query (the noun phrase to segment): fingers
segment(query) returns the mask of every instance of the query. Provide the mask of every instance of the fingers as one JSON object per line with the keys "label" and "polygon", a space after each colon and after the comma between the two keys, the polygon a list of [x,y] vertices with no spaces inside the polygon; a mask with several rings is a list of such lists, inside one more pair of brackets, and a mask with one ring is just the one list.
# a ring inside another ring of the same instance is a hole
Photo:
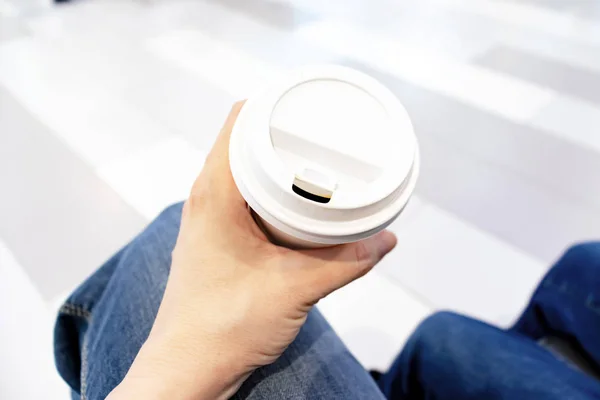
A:
{"label": "fingers", "polygon": [[245,101],[241,101],[234,104],[207,158],[202,171],[194,183],[191,192],[190,198],[198,198],[203,199],[208,196],[216,200],[224,207],[234,207],[245,206],[245,203],[236,186],[230,171],[229,162],[229,146],[231,131]]}
{"label": "fingers", "polygon": [[305,276],[304,283],[308,290],[310,296],[314,297],[309,300],[314,302],[369,272],[381,259],[394,248],[397,242],[396,236],[388,231],[383,231],[363,241],[323,249],[307,250],[299,252],[305,259],[306,268],[303,272]]}
{"label": "fingers", "polygon": [[[229,144],[231,131],[238,116],[242,108],[246,101],[244,100],[234,103],[230,112],[226,119],[222,128],[215,142],[211,151],[211,155],[213,154],[218,156],[222,154],[226,156],[228,166],[228,160]],[[220,159],[219,157],[216,158]]]}

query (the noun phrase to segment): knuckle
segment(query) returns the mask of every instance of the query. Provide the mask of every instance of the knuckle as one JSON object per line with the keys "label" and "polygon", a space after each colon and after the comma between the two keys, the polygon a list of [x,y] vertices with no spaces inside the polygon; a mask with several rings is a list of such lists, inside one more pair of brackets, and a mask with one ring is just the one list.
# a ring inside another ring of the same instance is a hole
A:
{"label": "knuckle", "polygon": [[201,212],[206,209],[206,206],[208,202],[208,196],[204,190],[200,190],[192,193],[186,201],[184,205],[184,209],[183,211],[185,215],[192,215]]}
{"label": "knuckle", "polygon": [[355,260],[357,265],[366,267],[371,263],[372,259],[372,252],[369,246],[363,241],[355,243],[353,247]]}

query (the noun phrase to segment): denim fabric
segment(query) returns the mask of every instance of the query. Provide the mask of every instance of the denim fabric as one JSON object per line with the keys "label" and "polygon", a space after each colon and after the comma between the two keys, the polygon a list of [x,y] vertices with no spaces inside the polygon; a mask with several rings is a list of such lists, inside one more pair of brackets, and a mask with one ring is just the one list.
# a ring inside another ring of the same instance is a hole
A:
{"label": "denim fabric", "polygon": [[[425,320],[417,329],[389,371],[380,378],[377,385],[344,346],[317,310],[312,311],[296,339],[277,362],[257,370],[244,384],[233,399],[384,399],[475,399],[575,399],[600,399],[600,384],[556,357],[536,342],[540,339],[554,335],[574,344],[591,364],[597,367],[600,354],[600,318],[598,301],[600,292],[600,243],[575,246],[567,252],[542,281],[525,312],[513,329],[505,331],[466,317],[450,313],[438,313]],[[137,237],[108,261],[73,293],[60,311],[55,328],[55,357],[58,371],[72,389],[72,399],[103,399],[122,379],[149,333],[161,301],[169,271],[172,250],[178,233],[181,211],[181,203],[167,209]],[[402,318],[401,305],[390,304],[390,310],[398,309],[393,317]]]}
{"label": "denim fabric", "polygon": [[513,328],[514,331],[535,339],[551,336],[556,336],[566,340],[578,347],[580,351],[596,368],[600,370],[600,242],[582,244],[571,247],[555,265],[549,271],[536,290],[526,310]]}
{"label": "denim fabric", "polygon": [[[163,295],[169,271],[172,250],[178,233],[182,205],[178,204],[167,209],[136,238],[107,262],[72,294],[60,311],[55,328],[55,357],[57,367],[62,377],[71,386],[73,399],[104,399],[125,375],[149,333]],[[233,399],[384,399],[374,381],[349,352],[317,310],[313,310],[296,339],[274,364],[258,369],[244,384]]]}
{"label": "denim fabric", "polygon": [[541,338],[558,337],[577,347],[579,352],[597,372],[600,353],[600,315],[597,302],[600,294],[600,243],[587,243],[572,247],[549,271],[538,287],[524,313],[512,329],[506,331],[460,315],[444,312],[431,316],[420,325],[388,372],[381,377],[378,383],[388,398],[403,399],[532,399],[556,399],[567,400],[600,399],[600,382],[576,369],[537,343]]}

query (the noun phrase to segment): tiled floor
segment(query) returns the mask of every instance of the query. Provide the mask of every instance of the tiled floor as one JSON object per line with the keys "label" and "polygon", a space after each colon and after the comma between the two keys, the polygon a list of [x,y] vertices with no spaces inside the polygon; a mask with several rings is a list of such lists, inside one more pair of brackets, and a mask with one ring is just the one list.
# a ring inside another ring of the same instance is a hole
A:
{"label": "tiled floor", "polygon": [[[326,299],[319,306],[346,343],[367,367],[385,368],[418,322],[436,309],[453,309],[502,326],[510,326],[548,265],[572,242],[600,237],[600,7],[596,0],[375,0],[81,0],[55,8],[49,0],[0,0],[0,355],[0,399],[67,398],[67,391],[53,371],[50,345],[52,317],[58,301],[165,206],[185,196],[233,101],[247,96],[289,68],[312,63],[336,62],[367,71],[390,87],[408,108],[420,140],[423,166],[417,194],[393,228],[401,239],[398,247],[375,272]],[[38,376],[39,386],[23,385],[28,373]]]}

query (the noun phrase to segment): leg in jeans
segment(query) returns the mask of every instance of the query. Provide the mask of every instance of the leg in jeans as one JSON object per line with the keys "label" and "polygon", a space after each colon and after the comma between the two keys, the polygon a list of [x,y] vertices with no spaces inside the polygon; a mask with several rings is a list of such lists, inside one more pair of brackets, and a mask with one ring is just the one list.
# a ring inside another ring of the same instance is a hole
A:
{"label": "leg in jeans", "polygon": [[[72,389],[74,399],[103,399],[122,380],[149,333],[162,298],[170,268],[171,254],[178,233],[181,213],[181,203],[167,209],[142,233],[112,258],[72,294],[60,311],[55,330],[55,357],[58,370]],[[317,310],[313,310],[297,338],[274,364],[258,369],[243,385],[233,399],[383,399],[382,395],[373,380],[344,346]]]}
{"label": "leg in jeans", "polygon": [[573,247],[553,266],[538,287],[524,313],[512,329],[505,331],[478,321],[451,313],[438,313],[424,321],[414,333],[388,373],[378,381],[386,397],[392,399],[600,399],[600,382],[559,359],[537,343],[539,339],[550,336],[559,336],[578,346],[585,357],[596,364],[600,353],[600,315],[599,311],[600,287],[600,243],[590,243]]}
{"label": "leg in jeans", "polygon": [[508,399],[546,400],[551,399],[561,400],[600,399],[600,383],[571,367],[531,339],[517,333],[505,331],[476,320],[455,314],[443,312],[434,315],[423,322],[409,340],[401,354],[395,361],[391,369],[380,379],[379,384],[388,399],[432,399],[465,400],[478,399],[485,400]]}
{"label": "leg in jeans", "polygon": [[547,337],[555,336],[567,341],[575,347],[592,365],[596,370],[600,370],[600,242],[591,242],[577,245],[570,248],[548,272],[536,290],[526,310],[512,330],[537,340]]}

